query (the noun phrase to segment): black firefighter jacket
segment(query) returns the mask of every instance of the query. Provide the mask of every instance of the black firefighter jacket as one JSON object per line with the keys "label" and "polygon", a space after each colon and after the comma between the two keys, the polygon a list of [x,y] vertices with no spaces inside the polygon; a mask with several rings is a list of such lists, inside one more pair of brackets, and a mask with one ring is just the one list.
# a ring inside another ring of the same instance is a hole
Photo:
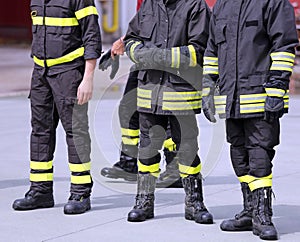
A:
{"label": "black firefighter jacket", "polygon": [[101,53],[101,37],[98,22],[98,14],[93,0],[31,0],[31,5],[32,31],[33,35],[32,48],[32,56],[35,64],[35,68],[39,69],[43,72],[46,68],[49,75],[60,73],[84,65],[86,59],[95,59],[99,57]]}
{"label": "black firefighter jacket", "polygon": [[[259,117],[263,116],[265,99],[267,95],[264,86],[265,83],[276,80],[284,81],[288,84],[294,61],[294,48],[297,44],[298,40],[295,25],[294,12],[292,7],[288,0],[218,0],[214,6],[210,24],[210,34],[204,60],[204,74],[210,76],[215,82],[216,80],[218,96],[215,96],[216,111],[221,117],[232,118],[238,118]],[[288,107],[288,91],[274,88],[273,91],[281,93],[284,98],[286,112]]]}
{"label": "black firefighter jacket", "polygon": [[[170,0],[166,3],[162,0],[146,0],[130,23],[125,39],[126,47],[130,49],[129,57],[134,54],[135,48],[141,46],[155,46],[162,49],[168,49],[172,54],[172,64],[170,68],[159,67],[140,71],[138,76],[139,82],[137,93],[138,97],[137,99],[138,111],[143,112],[167,115],[175,114],[184,115],[199,113],[201,106],[201,82],[203,57],[208,37],[210,11],[204,0]],[[181,65],[185,62],[185,68]]]}

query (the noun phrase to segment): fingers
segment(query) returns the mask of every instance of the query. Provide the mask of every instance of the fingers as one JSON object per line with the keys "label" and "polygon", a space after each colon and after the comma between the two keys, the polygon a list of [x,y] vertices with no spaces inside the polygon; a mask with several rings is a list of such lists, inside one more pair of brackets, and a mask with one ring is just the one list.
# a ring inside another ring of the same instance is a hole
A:
{"label": "fingers", "polygon": [[77,103],[78,105],[82,105],[86,103],[90,100],[91,100],[92,96],[92,93],[88,92],[81,92],[79,88],[77,94],[77,101],[78,99]]}

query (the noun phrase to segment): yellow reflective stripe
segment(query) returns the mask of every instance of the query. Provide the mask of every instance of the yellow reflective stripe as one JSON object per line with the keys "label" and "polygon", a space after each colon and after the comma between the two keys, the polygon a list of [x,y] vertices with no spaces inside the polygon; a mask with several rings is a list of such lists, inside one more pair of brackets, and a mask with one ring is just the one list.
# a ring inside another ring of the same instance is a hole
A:
{"label": "yellow reflective stripe", "polygon": [[168,138],[170,139],[165,140],[163,144],[163,147],[169,150],[170,151],[175,151],[176,149],[176,145],[172,139],[173,138]]}
{"label": "yellow reflective stripe", "polygon": [[281,97],[283,97],[285,94],[285,90],[276,88],[265,88],[265,90],[268,96]]}
{"label": "yellow reflective stripe", "polygon": [[260,103],[256,104],[246,104],[240,105],[240,113],[251,113],[264,112],[265,109],[264,108],[265,104],[263,103]]}
{"label": "yellow reflective stripe", "polygon": [[197,64],[197,60],[196,51],[193,45],[188,45],[189,52],[190,56],[190,62],[189,66],[191,67],[195,67]]}
{"label": "yellow reflective stripe", "polygon": [[219,74],[218,70],[218,66],[204,66],[203,69],[203,74],[217,74],[217,75]]}
{"label": "yellow reflective stripe", "polygon": [[137,96],[143,98],[147,98],[151,99],[152,91],[150,90],[145,89],[137,88]]}
{"label": "yellow reflective stripe", "polygon": [[130,48],[130,56],[132,60],[136,63],[137,63],[139,62],[135,59],[134,54],[134,52],[136,47],[142,43],[138,41],[134,43],[133,43]]}
{"label": "yellow reflective stripe", "polygon": [[291,53],[287,52],[273,52],[272,54],[271,52],[271,57],[273,61],[286,61],[294,63],[295,55]]}
{"label": "yellow reflective stripe", "polygon": [[200,101],[184,102],[168,102],[164,101],[162,105],[162,109],[165,110],[191,110],[201,108],[201,101],[199,100]]}
{"label": "yellow reflective stripe", "polygon": [[250,94],[240,95],[240,102],[241,104],[252,103],[256,103],[265,102],[265,99],[267,94],[266,93],[262,93],[260,94]]}
{"label": "yellow reflective stripe", "polygon": [[160,164],[158,163],[151,165],[146,165],[142,164],[139,160],[138,163],[138,171],[141,172],[146,172],[155,173],[159,172],[159,170]]}
{"label": "yellow reflective stripe", "polygon": [[194,100],[201,99],[201,91],[193,91],[191,92],[164,92],[163,95],[163,100]]}
{"label": "yellow reflective stripe", "polygon": [[198,174],[201,170],[202,166],[201,167],[201,163],[196,167],[187,166],[180,164],[179,165],[179,172],[182,173],[190,175]]}
{"label": "yellow reflective stripe", "polygon": [[259,178],[254,178],[256,179],[248,184],[251,191],[253,191],[259,188],[266,187],[271,187],[272,185],[272,177],[273,177],[271,173],[270,175],[265,177]]}
{"label": "yellow reflective stripe", "polygon": [[214,99],[215,105],[219,105],[226,104],[227,96],[225,95],[217,95],[219,96],[214,96]]}
{"label": "yellow reflective stripe", "polygon": [[287,71],[292,72],[293,68],[292,70],[293,64],[282,63],[276,62],[277,63],[273,62],[270,68],[270,70],[274,70]]}
{"label": "yellow reflective stripe", "polygon": [[81,172],[90,171],[91,167],[91,162],[89,162],[85,163],[77,164],[69,163],[69,168],[71,172]]}
{"label": "yellow reflective stripe", "polygon": [[174,68],[179,68],[180,64],[180,47],[174,47],[172,48],[171,49],[171,67]]}
{"label": "yellow reflective stripe", "polygon": [[208,57],[204,56],[204,65],[207,65],[218,66],[218,58],[216,57]]}
{"label": "yellow reflective stripe", "polygon": [[149,108],[150,110],[151,106],[151,100],[141,99],[142,98],[137,98],[137,106],[143,108]]}
{"label": "yellow reflective stripe", "polygon": [[211,88],[207,87],[209,88],[203,88],[202,93],[203,98],[204,97],[209,95]]}
{"label": "yellow reflective stripe", "polygon": [[43,17],[37,16],[39,17],[32,17],[32,24],[35,25],[55,26],[60,27],[76,26],[79,25],[79,24],[76,18],[65,18],[49,17],[45,17],[45,22],[43,21]]}
{"label": "yellow reflective stripe", "polygon": [[242,184],[242,182],[249,183],[255,180],[257,178],[249,175],[243,175],[245,176],[238,177],[239,180]]}
{"label": "yellow reflective stripe", "polygon": [[88,6],[90,7],[86,7],[75,12],[75,15],[78,20],[79,20],[89,15],[98,15],[98,13],[96,7],[92,6]]}
{"label": "yellow reflective stripe", "polygon": [[158,178],[160,174],[160,170],[156,172],[151,172],[150,174],[155,177]]}
{"label": "yellow reflective stripe", "polygon": [[52,169],[53,165],[53,160],[51,161],[46,162],[30,161],[30,168],[34,170],[47,170]]}
{"label": "yellow reflective stripe", "polygon": [[289,108],[289,100],[288,99],[284,99],[284,108]]}
{"label": "yellow reflective stripe", "polygon": [[226,113],[226,105],[215,105],[216,113],[218,114],[222,114]]}
{"label": "yellow reflective stripe", "polygon": [[71,183],[74,184],[87,184],[91,183],[92,179],[91,181],[91,176],[89,175],[79,176],[75,176],[71,175]]}
{"label": "yellow reflective stripe", "polygon": [[33,182],[38,182],[53,181],[53,173],[39,173],[33,174],[35,173],[30,173],[30,181]]}
{"label": "yellow reflective stripe", "polygon": [[122,142],[126,145],[137,145],[139,141],[139,138],[134,138],[122,137]]}
{"label": "yellow reflective stripe", "polygon": [[[52,59],[47,59],[46,61],[46,65],[49,67],[60,64],[73,61],[74,60],[84,55],[84,47],[81,47],[73,51],[66,55],[58,58]],[[44,61],[40,59],[39,59],[35,56],[34,55],[33,59],[36,64],[40,66],[44,67]]]}
{"label": "yellow reflective stripe", "polygon": [[135,136],[139,136],[139,131],[141,130],[137,129],[135,130],[131,129],[121,128],[121,134],[124,136],[129,136],[133,137]]}

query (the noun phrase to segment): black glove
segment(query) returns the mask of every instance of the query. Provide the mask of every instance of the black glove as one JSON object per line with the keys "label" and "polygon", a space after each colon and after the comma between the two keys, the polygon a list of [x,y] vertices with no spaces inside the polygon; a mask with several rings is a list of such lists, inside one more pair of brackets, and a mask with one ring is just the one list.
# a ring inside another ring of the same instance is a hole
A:
{"label": "black glove", "polygon": [[150,48],[143,48],[135,51],[135,58],[139,64],[140,64],[145,67],[149,68],[153,68],[162,66],[166,66],[167,59],[167,55],[168,53],[166,49],[161,49],[156,47],[152,47]]}
{"label": "black glove", "polygon": [[270,123],[274,122],[275,120],[280,118],[283,116],[284,112],[284,101],[282,97],[278,97],[268,96],[267,95],[265,103],[265,107],[264,120],[265,120]]}
{"label": "black glove", "polygon": [[214,117],[215,113],[215,109],[214,98],[213,92],[214,91],[210,90],[208,95],[202,97],[202,109],[205,116],[210,122],[216,123],[216,118]]}
{"label": "black glove", "polygon": [[119,56],[117,55],[114,56],[114,59],[112,59],[111,54],[111,49],[109,49],[106,53],[102,55],[100,59],[98,68],[103,71],[106,70],[110,66],[112,66],[110,75],[110,79],[113,79],[115,76],[119,68]]}

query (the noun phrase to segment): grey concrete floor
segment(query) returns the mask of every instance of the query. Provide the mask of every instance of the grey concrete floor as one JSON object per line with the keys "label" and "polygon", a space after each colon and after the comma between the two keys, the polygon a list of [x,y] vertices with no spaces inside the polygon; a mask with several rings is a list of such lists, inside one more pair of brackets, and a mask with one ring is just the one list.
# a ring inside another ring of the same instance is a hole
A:
{"label": "grey concrete floor", "polygon": [[[82,215],[69,216],[63,215],[63,206],[68,199],[70,176],[68,168],[64,131],[60,125],[57,131],[58,136],[54,162],[54,194],[56,204],[54,208],[22,212],[14,211],[11,206],[14,199],[23,197],[29,186],[29,157],[30,111],[27,97],[32,64],[29,55],[29,48],[9,47],[0,47],[0,184],[0,241],[108,241],[117,242],[122,241],[139,242],[154,241],[163,242],[196,241],[223,242],[241,241],[245,242],[262,241],[250,232],[232,233],[224,233],[218,228],[222,220],[231,217],[242,209],[240,187],[231,167],[228,147],[224,135],[224,121],[219,119],[217,124],[209,124],[202,115],[197,115],[200,131],[199,139],[200,147],[199,153],[203,164],[205,204],[214,216],[214,225],[201,225],[184,219],[184,193],[182,189],[156,189],[155,218],[142,223],[127,223],[126,217],[134,202],[136,184],[117,180],[112,180],[101,177],[99,172],[103,167],[112,165],[117,161],[120,138],[117,109],[130,63],[124,56],[121,60],[123,64],[114,82],[108,79],[109,72],[96,71],[94,97],[90,104],[90,129],[92,140],[92,174],[95,182],[92,197],[92,210]],[[295,242],[300,240],[300,193],[298,187],[300,183],[300,96],[291,96],[290,113],[282,119],[281,144],[276,148],[277,152],[274,160],[273,181],[275,195],[273,220],[280,235],[280,241]]]}

